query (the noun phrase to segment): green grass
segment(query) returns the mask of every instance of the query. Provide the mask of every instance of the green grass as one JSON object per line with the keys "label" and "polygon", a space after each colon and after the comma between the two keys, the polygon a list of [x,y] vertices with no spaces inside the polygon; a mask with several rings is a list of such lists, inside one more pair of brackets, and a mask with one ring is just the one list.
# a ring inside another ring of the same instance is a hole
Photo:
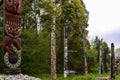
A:
{"label": "green grass", "polygon": [[[100,74],[102,75],[98,74],[94,74],[80,75],[70,75],[66,78],[64,78],[62,74],[58,74],[57,77],[58,78],[54,80],[58,80],[96,80],[96,78],[101,77],[105,77],[110,76],[109,72],[108,74]],[[32,75],[32,76],[40,78],[43,80],[52,80],[54,79],[51,79],[51,78],[50,74],[38,74],[36,75]],[[116,78],[114,79],[111,80],[120,80],[120,75],[116,75]]]}
{"label": "green grass", "polygon": [[[35,75],[31,75],[33,76],[41,79],[44,80],[52,80],[54,79],[51,79],[51,75],[49,74],[39,74]],[[66,78],[64,78],[62,74],[58,74],[60,75],[57,75],[57,79],[54,80],[71,80],[71,78],[75,77],[74,76],[70,76]]]}
{"label": "green grass", "polygon": [[[80,75],[70,75],[66,78],[63,77],[63,74],[57,74],[57,79],[54,80],[95,80],[97,79],[95,78],[102,77],[106,77],[110,76],[109,72],[108,74],[94,74]],[[51,79],[51,75],[49,74],[31,74],[33,75],[28,75],[31,76],[36,77],[41,79],[44,80],[52,80],[54,79]],[[116,74],[115,79],[110,79],[113,80],[120,80],[120,74],[118,75],[117,76]],[[1,75],[2,77],[2,74]]]}

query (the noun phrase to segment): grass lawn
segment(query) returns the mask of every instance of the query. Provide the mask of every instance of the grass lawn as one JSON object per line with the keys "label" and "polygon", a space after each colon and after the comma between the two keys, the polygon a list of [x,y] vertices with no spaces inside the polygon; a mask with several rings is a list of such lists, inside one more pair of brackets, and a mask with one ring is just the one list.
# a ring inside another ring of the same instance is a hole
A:
{"label": "grass lawn", "polygon": [[[109,75],[111,74],[100,74],[102,75],[97,74],[93,74],[81,75],[70,75],[66,78],[64,78],[62,74],[58,74],[57,77],[57,79],[55,80],[96,80],[96,78],[101,77],[111,76]],[[37,75],[33,75],[31,76],[37,77],[43,80],[52,80],[50,76],[50,74],[41,74]],[[117,77],[114,79],[110,79],[113,80],[120,80],[120,74],[115,76]]]}
{"label": "grass lawn", "polygon": [[[57,79],[54,80],[95,80],[97,79],[95,78],[102,77],[107,77],[111,75],[109,74],[100,74],[102,75],[98,74],[94,74],[80,75],[70,75],[66,78],[64,78],[62,74],[57,74]],[[36,77],[41,79],[44,80],[52,80],[54,79],[51,79],[51,75],[49,74],[31,74],[33,75],[28,75],[31,76]],[[116,74],[115,79],[110,79],[113,80],[120,80],[120,74],[118,75],[117,76]],[[2,76],[2,75],[1,74],[1,76]]]}

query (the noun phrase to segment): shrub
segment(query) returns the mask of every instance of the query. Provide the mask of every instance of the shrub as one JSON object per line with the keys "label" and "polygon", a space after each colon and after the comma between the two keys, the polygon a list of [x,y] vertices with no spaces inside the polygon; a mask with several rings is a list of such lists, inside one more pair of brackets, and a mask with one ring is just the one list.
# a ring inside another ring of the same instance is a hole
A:
{"label": "shrub", "polygon": [[89,75],[79,76],[73,77],[73,79],[71,80],[95,80],[95,76],[92,74],[87,74]]}

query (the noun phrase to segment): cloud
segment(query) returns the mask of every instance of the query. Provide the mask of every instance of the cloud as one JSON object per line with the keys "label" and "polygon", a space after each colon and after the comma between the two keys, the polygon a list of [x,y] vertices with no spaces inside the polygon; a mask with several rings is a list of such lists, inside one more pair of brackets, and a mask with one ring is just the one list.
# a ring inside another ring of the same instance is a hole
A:
{"label": "cloud", "polygon": [[112,32],[103,36],[103,38],[109,45],[109,47],[111,43],[115,43],[114,44],[116,48],[120,48],[120,30],[119,32],[120,28],[119,30],[112,31]]}
{"label": "cloud", "polygon": [[83,0],[86,6],[86,8],[89,12],[90,13],[89,15],[89,19],[88,23],[89,25],[87,29],[89,30],[89,35],[90,39],[95,38],[95,36],[99,36],[97,37],[102,38],[109,44],[109,47],[112,42],[117,46],[115,47],[120,47],[120,36],[119,38],[120,34],[120,10],[119,11],[120,4],[119,6],[120,0]]}

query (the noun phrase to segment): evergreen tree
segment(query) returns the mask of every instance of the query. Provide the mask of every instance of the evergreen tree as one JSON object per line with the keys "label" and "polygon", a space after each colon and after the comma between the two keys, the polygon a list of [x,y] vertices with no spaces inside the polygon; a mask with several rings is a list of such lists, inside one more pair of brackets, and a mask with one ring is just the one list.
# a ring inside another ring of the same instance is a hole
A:
{"label": "evergreen tree", "polygon": [[[75,50],[78,52],[76,53],[69,53],[69,69],[74,69],[80,72],[84,69],[83,52],[83,38],[82,40],[83,30],[85,30],[88,26],[88,12],[85,7],[84,2],[83,4],[82,0],[72,0],[70,5],[68,2],[68,0],[56,0],[57,5],[53,5],[55,4],[49,0],[23,0],[22,3],[22,26],[23,30],[21,35],[22,43],[22,61],[21,65],[22,71],[23,73],[27,73],[32,74],[32,73],[36,74],[43,73],[50,73],[50,33],[52,28],[53,22],[53,16],[55,13],[56,21],[55,27],[56,29],[55,33],[56,35],[56,43],[57,63],[57,72],[63,72],[63,28],[64,26],[68,26],[68,49],[71,50]],[[3,46],[3,34],[2,36],[3,30],[3,6],[0,6],[0,34],[1,32],[0,37],[0,52],[2,56],[2,52]],[[54,7],[56,7],[56,10],[54,14],[54,11]],[[89,43],[87,39],[87,43],[89,46]],[[1,59],[2,59],[2,57],[1,55]],[[1,63],[0,66],[2,66]],[[40,30],[39,32],[37,31]]]}

